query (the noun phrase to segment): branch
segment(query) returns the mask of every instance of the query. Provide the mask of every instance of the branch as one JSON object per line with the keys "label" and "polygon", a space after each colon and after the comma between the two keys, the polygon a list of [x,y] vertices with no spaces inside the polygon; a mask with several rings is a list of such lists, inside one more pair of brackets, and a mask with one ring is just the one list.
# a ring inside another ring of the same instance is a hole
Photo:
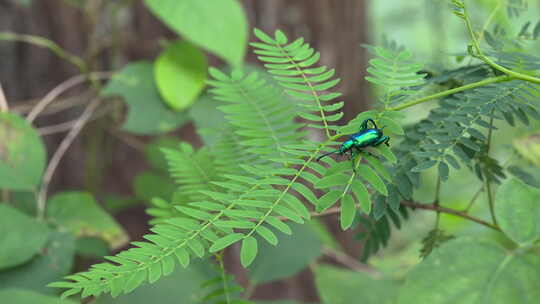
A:
{"label": "branch", "polygon": [[381,274],[375,269],[366,264],[362,264],[356,259],[347,254],[333,249],[325,246],[323,248],[323,254],[331,258],[345,266],[346,266],[350,269],[360,272],[365,272],[375,276],[380,277]]}
{"label": "branch", "polygon": [[82,75],[78,75],[68,79],[57,86],[52,90],[42,99],[37,103],[35,107],[31,110],[26,119],[31,124],[39,114],[52,102],[60,95],[71,88],[84,82],[88,80],[105,79],[111,77],[112,73],[108,72],[95,72],[91,73]]}
{"label": "branch", "polygon": [[62,157],[73,142],[84,126],[88,121],[100,103],[102,99],[96,98],[89,103],[89,104],[73,127],[63,140],[53,155],[48,165],[43,177],[43,181],[38,195],[37,204],[37,214],[39,219],[44,219],[45,215],[47,193],[48,187],[55,171]]}
{"label": "branch", "polygon": [[[38,128],[37,131],[41,136],[45,136],[52,135],[58,133],[66,132],[72,129],[79,119],[79,118],[57,124]],[[88,122],[94,121],[103,117],[109,113],[114,107],[113,105],[109,104],[105,106],[94,112]]]}
{"label": "branch", "polygon": [[474,31],[470,17],[467,8],[463,2],[462,4],[463,14],[459,15],[464,19],[470,38],[471,38],[472,46],[476,52],[476,54],[470,54],[474,57],[476,57],[492,67],[493,68],[502,72],[509,76],[513,77],[514,79],[518,79],[534,83],[540,84],[540,78],[517,72],[513,71],[502,66],[496,63],[484,54],[481,49],[479,41]]}
{"label": "branch", "polygon": [[471,216],[464,212],[449,208],[438,206],[433,205],[435,204],[422,204],[413,202],[403,201],[402,200],[401,204],[408,207],[420,209],[436,211],[437,212],[451,214],[463,218],[467,219],[495,230],[500,231],[502,230],[497,226],[485,221],[475,217]]}
{"label": "branch", "polygon": [[86,64],[80,57],[70,53],[64,49],[54,42],[45,38],[37,36],[30,35],[20,34],[9,32],[0,32],[0,40],[13,41],[23,42],[48,49],[56,55],[61,58],[69,62],[77,67],[81,73],[85,73],[89,70]]}
{"label": "branch", "polygon": [[[50,115],[55,114],[62,111],[79,105],[86,104],[90,100],[94,98],[96,94],[91,90],[87,90],[75,96],[61,98],[57,98],[55,102],[49,105],[40,115]],[[11,107],[11,111],[18,114],[27,116],[41,99],[32,99],[15,101],[14,103],[15,105]]]}
{"label": "branch", "polygon": [[447,90],[427,96],[407,102],[401,104],[394,107],[387,108],[387,110],[392,111],[398,111],[418,104],[426,102],[433,99],[439,98],[467,90],[493,83],[503,82],[512,80],[515,78],[508,76],[504,75],[502,76],[492,77],[476,82],[465,85],[455,88]]}

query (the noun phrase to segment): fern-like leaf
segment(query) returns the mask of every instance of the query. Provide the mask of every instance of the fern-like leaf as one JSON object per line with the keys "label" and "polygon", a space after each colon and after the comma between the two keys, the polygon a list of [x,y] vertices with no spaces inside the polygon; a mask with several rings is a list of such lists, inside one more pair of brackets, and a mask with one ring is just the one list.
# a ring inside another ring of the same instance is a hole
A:
{"label": "fern-like leaf", "polygon": [[365,77],[366,80],[383,88],[384,94],[381,100],[386,105],[399,102],[413,94],[418,93],[413,88],[423,85],[425,82],[424,78],[426,74],[418,72],[423,68],[421,64],[411,62],[412,55],[409,51],[401,50],[402,51],[388,49],[380,47],[371,48],[375,53],[376,57],[369,61],[370,66],[367,70],[370,75]]}
{"label": "fern-like leaf", "polygon": [[254,48],[259,60],[265,63],[265,66],[270,74],[274,75],[274,79],[282,86],[289,95],[301,102],[300,105],[306,109],[297,113],[304,119],[311,122],[309,127],[325,129],[326,137],[330,137],[331,131],[337,128],[331,124],[343,117],[343,113],[339,111],[343,107],[343,102],[332,102],[342,94],[335,92],[327,92],[338,84],[340,80],[333,77],[336,71],[323,66],[318,67],[314,66],[320,60],[320,53],[316,52],[301,38],[289,43],[287,38],[280,30],[276,31],[274,38],[255,28],[254,33],[261,42],[251,43]]}

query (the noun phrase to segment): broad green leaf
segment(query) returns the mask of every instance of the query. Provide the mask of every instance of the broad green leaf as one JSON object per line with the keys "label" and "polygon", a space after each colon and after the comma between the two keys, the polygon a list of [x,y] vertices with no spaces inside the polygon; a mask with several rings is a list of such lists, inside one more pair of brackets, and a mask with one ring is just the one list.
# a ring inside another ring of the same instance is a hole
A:
{"label": "broad green leaf", "polygon": [[298,224],[290,223],[293,233],[292,235],[280,235],[280,240],[278,246],[273,246],[263,241],[259,241],[258,254],[252,264],[247,270],[250,279],[255,283],[264,283],[291,276],[300,271],[316,258],[321,255],[321,243],[312,227],[306,224],[302,225]]}
{"label": "broad green leaf", "polygon": [[49,229],[45,224],[36,220],[5,204],[0,204],[0,269],[3,269],[19,265],[27,261],[41,251],[45,244],[49,236]]}
{"label": "broad green leaf", "polygon": [[377,279],[370,277],[368,273],[359,272],[341,269],[335,267],[320,265],[315,269],[315,278],[317,289],[323,303],[340,304],[362,303],[363,304],[387,304],[394,303],[396,295],[397,284],[393,281],[386,279]]}
{"label": "broad green leaf", "polygon": [[197,131],[203,140],[205,144],[214,146],[218,141],[223,139],[223,135],[227,130],[224,126],[229,125],[225,118],[224,113],[217,109],[217,106],[221,104],[213,99],[207,94],[203,94],[189,109],[189,114],[196,126]]}
{"label": "broad green leaf", "polygon": [[248,36],[247,29],[247,19],[240,4],[235,0],[214,0],[210,1],[190,0],[145,0],[145,4],[156,16],[173,30],[186,39],[226,60],[231,65],[240,65],[246,52],[247,40]]}
{"label": "broad green leaf", "polygon": [[76,253],[84,257],[93,258],[102,258],[110,253],[107,243],[103,240],[99,238],[93,237],[84,237],[76,240]]}
{"label": "broad green leaf", "polygon": [[160,93],[166,103],[175,110],[182,110],[187,108],[194,102],[205,86],[207,65],[206,59],[203,53],[197,48],[188,42],[184,41],[180,41],[168,45],[166,50],[161,53],[154,65],[154,72],[157,86]]}
{"label": "broad green leaf", "polygon": [[126,120],[122,126],[122,130],[133,133],[149,135],[168,132],[177,128],[187,122],[189,116],[184,112],[176,112],[168,109],[158,92],[154,79],[153,72],[153,64],[143,61],[129,64],[112,78],[101,93],[105,96],[121,96],[127,104],[129,109]]}
{"label": "broad green leaf", "polygon": [[177,268],[174,272],[167,276],[162,277],[156,282],[152,284],[144,283],[132,292],[113,298],[109,295],[103,295],[99,297],[91,304],[142,304],[155,303],[157,298],[159,303],[201,304],[201,291],[201,285],[206,281],[216,276],[216,272],[210,263],[203,261],[193,261],[188,268]]}
{"label": "broad green leaf", "polygon": [[49,219],[72,233],[78,237],[99,237],[108,242],[110,247],[114,249],[125,245],[128,240],[128,236],[120,225],[104,210],[98,204],[91,194],[84,192],[62,192],[51,197],[48,203],[47,214]]}
{"label": "broad green leaf", "polygon": [[0,289],[9,288],[22,288],[31,290],[45,294],[55,295],[59,290],[46,287],[48,283],[60,280],[71,271],[73,264],[75,249],[75,239],[70,233],[60,232],[52,232],[44,249],[33,259],[28,263],[0,272]]}
{"label": "broad green leaf", "polygon": [[351,226],[356,215],[356,209],[355,205],[354,200],[351,195],[345,195],[341,200],[341,205],[340,220],[341,228],[344,230],[348,229]]}
{"label": "broad green leaf", "polygon": [[133,182],[133,186],[135,194],[137,198],[146,202],[150,202],[153,198],[157,197],[161,198],[165,200],[169,200],[178,187],[171,179],[166,176],[161,175],[150,171],[144,171],[139,174],[134,178]]}
{"label": "broad green leaf", "polygon": [[257,255],[258,250],[258,246],[257,241],[254,237],[250,236],[243,240],[240,254],[241,260],[242,265],[245,267],[249,266],[253,261]]}
{"label": "broad green leaf", "polygon": [[533,163],[536,167],[540,167],[540,134],[535,133],[525,137],[521,138],[513,141],[513,145],[521,156]]}
{"label": "broad green leaf", "polygon": [[517,243],[522,244],[530,243],[540,238],[540,189],[535,188],[528,185],[515,178],[511,178],[504,181],[502,185],[497,189],[495,205],[495,214],[499,225],[505,234]]}
{"label": "broad green leaf", "polygon": [[0,112],[0,189],[21,190],[34,190],[40,183],[46,160],[46,154],[43,142],[36,131],[22,118],[14,114]]}
{"label": "broad green leaf", "polygon": [[9,288],[5,289],[0,289],[0,298],[8,302],[5,303],[14,304],[27,304],[31,303],[48,304],[76,304],[76,302],[70,300],[64,299],[63,300],[57,297],[43,294],[30,290],[15,288]]}
{"label": "broad green leaf", "polygon": [[436,304],[448,304],[452,303],[469,304],[483,303],[498,304],[516,304],[535,303],[540,296],[540,274],[538,270],[540,266],[540,256],[534,253],[518,252],[508,252],[498,245],[490,242],[474,239],[457,239],[449,241],[431,253],[431,255],[418,265],[409,273],[405,284],[401,289],[398,304],[407,304],[425,303]]}

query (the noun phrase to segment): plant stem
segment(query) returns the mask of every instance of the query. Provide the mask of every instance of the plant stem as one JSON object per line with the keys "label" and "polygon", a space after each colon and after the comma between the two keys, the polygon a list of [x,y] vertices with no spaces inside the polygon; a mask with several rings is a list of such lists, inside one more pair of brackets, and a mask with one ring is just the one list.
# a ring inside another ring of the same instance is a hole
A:
{"label": "plant stem", "polygon": [[509,81],[515,78],[505,75],[494,77],[489,78],[476,82],[440,92],[427,96],[407,102],[398,105],[394,107],[387,108],[388,111],[398,111],[434,99],[447,96],[453,94],[463,91],[486,85],[488,84]]}
{"label": "plant stem", "polygon": [[471,54],[476,57],[492,67],[493,68],[502,72],[509,76],[513,77],[514,79],[518,79],[540,84],[540,78],[517,72],[513,71],[502,66],[496,63],[485,55],[481,50],[479,40],[474,32],[471,20],[467,10],[467,8],[464,4],[463,9],[463,18],[465,22],[473,47],[477,54]]}
{"label": "plant stem", "polygon": [[42,220],[45,218],[48,187],[56,169],[61,159],[67,150],[71,145],[81,130],[91,117],[94,112],[102,100],[100,98],[96,98],[90,102],[84,111],[75,123],[72,128],[60,144],[58,148],[53,155],[45,171],[42,184],[37,199],[37,215],[38,219]]}
{"label": "plant stem", "polygon": [[402,201],[401,204],[409,207],[427,210],[431,210],[443,213],[450,214],[469,220],[490,228],[497,231],[501,231],[498,226],[485,221],[475,217],[471,216],[464,212],[449,208],[442,207],[431,204],[424,204],[406,201]]}
{"label": "plant stem", "polygon": [[23,42],[46,48],[50,50],[59,57],[69,62],[74,65],[83,73],[88,73],[88,67],[86,63],[79,57],[70,53],[51,40],[46,39],[38,36],[19,34],[8,32],[0,32],[0,40],[15,41]]}
{"label": "plant stem", "polygon": [[[441,180],[440,176],[438,176],[437,181],[435,193],[435,196],[433,205],[437,207],[438,209],[439,205],[439,200],[441,184]],[[440,215],[440,211],[437,210],[436,214],[436,218],[435,229],[438,229],[439,227]]]}
{"label": "plant stem", "polygon": [[[488,203],[491,217],[494,224],[497,225],[497,223],[494,210],[494,202],[491,189],[491,184],[487,174],[486,175],[487,171],[484,174],[484,183],[488,198]],[[489,152],[491,144],[492,137],[493,123],[493,116],[491,116],[490,121],[490,127],[488,131],[488,138],[486,150],[486,155],[489,156]]]}
{"label": "plant stem", "polygon": [[229,289],[227,281],[223,259],[223,252],[220,253],[215,255],[216,259],[218,262],[221,272],[221,277],[222,277],[224,293],[226,298],[226,303],[229,304],[231,303],[229,292]]}

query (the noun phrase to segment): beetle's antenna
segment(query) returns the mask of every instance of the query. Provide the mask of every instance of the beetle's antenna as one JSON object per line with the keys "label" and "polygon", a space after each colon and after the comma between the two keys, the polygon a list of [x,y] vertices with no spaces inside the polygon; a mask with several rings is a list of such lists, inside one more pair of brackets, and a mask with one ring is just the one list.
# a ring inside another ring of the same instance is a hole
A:
{"label": "beetle's antenna", "polygon": [[332,151],[328,153],[326,153],[320,156],[316,159],[317,162],[322,158],[329,155],[339,152],[339,150],[335,150],[333,151]]}

